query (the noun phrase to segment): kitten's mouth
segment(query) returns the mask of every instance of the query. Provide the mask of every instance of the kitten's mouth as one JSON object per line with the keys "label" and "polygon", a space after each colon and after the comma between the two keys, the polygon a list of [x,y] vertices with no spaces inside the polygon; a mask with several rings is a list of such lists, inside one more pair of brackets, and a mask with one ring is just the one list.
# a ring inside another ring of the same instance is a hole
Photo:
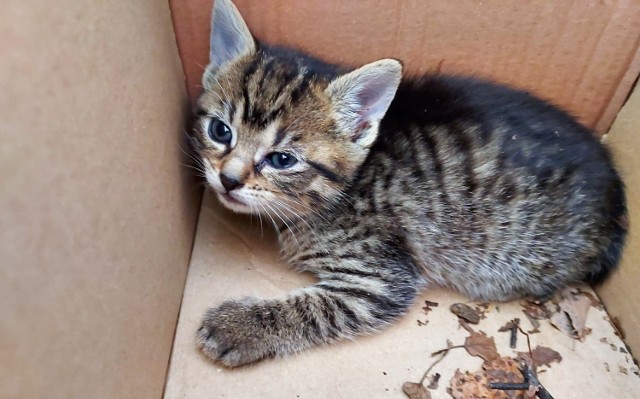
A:
{"label": "kitten's mouth", "polygon": [[234,197],[228,193],[219,193],[219,197],[223,199],[226,202],[236,205],[246,206],[247,204],[244,202]]}

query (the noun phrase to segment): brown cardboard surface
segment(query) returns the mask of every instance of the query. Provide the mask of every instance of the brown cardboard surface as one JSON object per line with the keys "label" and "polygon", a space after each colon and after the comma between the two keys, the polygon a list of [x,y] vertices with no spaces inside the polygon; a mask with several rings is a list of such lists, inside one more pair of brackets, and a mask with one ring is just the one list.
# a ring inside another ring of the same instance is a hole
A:
{"label": "brown cardboard surface", "polygon": [[627,187],[627,197],[629,212],[629,220],[631,229],[623,256],[621,267],[617,270],[598,292],[604,300],[611,315],[618,317],[622,328],[626,333],[626,340],[636,357],[640,355],[640,292],[637,287],[640,280],[640,135],[640,90],[636,89],[617,117],[607,137],[607,142],[613,150],[620,170]]}
{"label": "brown cardboard surface", "polygon": [[0,5],[0,265],[0,398],[156,398],[161,396],[192,243],[199,193],[185,168],[181,168],[182,155],[178,147],[187,99],[167,3],[149,0],[127,1],[59,1],[46,5],[38,0],[7,0]]}
{"label": "brown cardboard surface", "polygon": [[[384,57],[394,57],[403,60],[409,72],[441,71],[489,77],[530,90],[561,105],[575,114],[586,124],[605,132],[622,104],[640,68],[639,52],[640,44],[640,3],[636,0],[602,1],[598,0],[548,1],[529,0],[506,2],[502,0],[426,1],[399,1],[365,0],[358,1],[322,0],[297,1],[293,0],[235,0],[236,4],[255,36],[268,43],[293,46],[334,62],[356,65]],[[174,25],[191,97],[200,91],[200,79],[208,57],[208,41],[211,0],[171,0]]]}
{"label": "brown cardboard surface", "polygon": [[[274,297],[310,283],[310,277],[288,270],[280,261],[274,235],[268,228],[262,235],[257,220],[252,221],[224,212],[212,197],[206,193],[200,216],[165,393],[165,399],[190,398],[316,398],[320,399],[345,398],[407,398],[400,389],[404,381],[417,381],[434,359],[429,354],[445,347],[448,338],[455,344],[462,344],[468,333],[458,326],[457,318],[448,310],[449,304],[468,300],[451,292],[442,290],[425,292],[406,317],[382,333],[335,345],[311,350],[289,358],[273,360],[234,370],[224,369],[208,361],[196,346],[195,333],[205,310],[225,299],[249,296]],[[531,335],[532,345],[548,346],[560,352],[564,360],[540,374],[541,381],[556,398],[636,398],[640,388],[640,378],[629,370],[634,365],[629,355],[618,350],[623,344],[615,335],[604,311],[591,308],[586,325],[593,329],[584,342],[576,342],[553,328],[545,319],[541,321],[541,333]],[[508,347],[509,334],[496,331],[515,316],[523,319],[523,328],[531,329],[517,302],[492,307],[483,321],[475,328],[495,337],[498,349],[502,355],[513,355],[513,350]],[[433,392],[433,398],[449,398],[445,390],[456,369],[475,371],[481,367],[481,359],[470,357],[462,348],[451,352],[433,371],[442,374],[438,390]],[[426,299],[440,303],[426,317],[421,309]],[[521,335],[516,350],[527,351],[526,340]],[[427,326],[419,326],[416,320],[428,321]],[[620,367],[624,367],[628,374],[622,374]]]}

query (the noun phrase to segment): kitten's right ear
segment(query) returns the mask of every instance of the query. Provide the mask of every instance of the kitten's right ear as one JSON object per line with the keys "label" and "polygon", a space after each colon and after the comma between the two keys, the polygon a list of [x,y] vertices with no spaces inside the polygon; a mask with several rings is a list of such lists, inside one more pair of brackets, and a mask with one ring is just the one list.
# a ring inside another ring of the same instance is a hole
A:
{"label": "kitten's right ear", "polygon": [[203,75],[203,85],[206,90],[210,88],[215,75],[220,68],[244,56],[254,53],[256,49],[255,41],[248,28],[234,4],[229,0],[214,0],[211,22],[210,48],[209,63]]}

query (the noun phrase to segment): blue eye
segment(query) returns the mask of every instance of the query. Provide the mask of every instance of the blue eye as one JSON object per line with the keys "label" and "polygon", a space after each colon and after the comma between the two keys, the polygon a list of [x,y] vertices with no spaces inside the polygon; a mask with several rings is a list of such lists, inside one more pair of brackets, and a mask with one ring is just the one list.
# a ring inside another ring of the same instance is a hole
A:
{"label": "blue eye", "polygon": [[208,133],[211,139],[217,142],[224,144],[230,144],[232,137],[232,133],[229,127],[224,123],[217,118],[213,118],[210,122],[208,130]]}
{"label": "blue eye", "polygon": [[285,169],[291,167],[297,163],[297,159],[291,155],[284,153],[275,152],[267,155],[266,159],[274,168],[279,169]]}

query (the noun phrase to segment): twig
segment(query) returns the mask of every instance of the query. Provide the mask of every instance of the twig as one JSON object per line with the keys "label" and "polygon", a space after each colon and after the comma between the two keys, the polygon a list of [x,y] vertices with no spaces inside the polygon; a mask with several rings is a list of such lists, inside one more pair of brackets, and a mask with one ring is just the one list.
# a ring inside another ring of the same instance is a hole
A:
{"label": "twig", "polygon": [[427,378],[429,373],[434,367],[436,365],[444,359],[451,349],[461,348],[465,346],[462,345],[453,346],[450,341],[447,341],[448,348],[446,348],[432,353],[431,356],[439,356],[427,369],[424,373],[419,382],[422,385]]}
{"label": "twig", "polygon": [[516,348],[517,342],[517,335],[519,324],[520,323],[516,321],[519,319],[514,319],[511,326],[510,334],[510,348]]}
{"label": "twig", "polygon": [[552,395],[548,392],[540,382],[537,377],[534,370],[525,363],[523,363],[520,370],[525,380],[521,383],[490,383],[489,387],[493,389],[502,390],[528,390],[535,386],[536,389],[536,396],[540,399],[554,399]]}
{"label": "twig", "polygon": [[518,329],[522,334],[526,336],[528,349],[529,355],[533,364],[534,368],[534,370],[537,366],[534,361],[534,360],[531,347],[530,339],[530,335],[522,329],[519,324],[516,324]]}

